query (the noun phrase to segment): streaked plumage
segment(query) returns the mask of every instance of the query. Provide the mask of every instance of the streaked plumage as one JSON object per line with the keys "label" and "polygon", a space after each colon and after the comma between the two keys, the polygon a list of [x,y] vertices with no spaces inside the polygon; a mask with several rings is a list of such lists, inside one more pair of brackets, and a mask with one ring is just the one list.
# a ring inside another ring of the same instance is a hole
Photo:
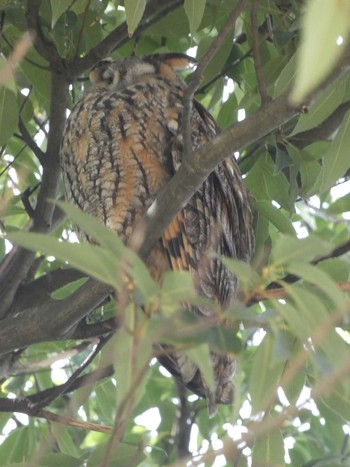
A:
{"label": "streaked plumage", "polygon": [[[67,198],[114,230],[126,241],[158,193],[166,184],[180,166],[182,157],[181,113],[185,84],[175,71],[186,67],[191,62],[190,58],[180,54],[166,54],[141,58],[135,57],[113,62],[106,60],[99,63],[90,74],[92,85],[82,100],[75,105],[68,120],[62,144],[61,155]],[[215,301],[224,308],[233,303],[238,282],[219,260],[210,258],[207,254],[210,250],[229,257],[249,261],[252,248],[251,214],[246,190],[234,157],[227,159],[216,168],[186,206],[171,223],[150,255],[147,262],[153,276],[159,280],[167,269],[191,271],[198,294]],[[170,347],[161,347],[164,353],[157,358],[169,371],[195,393],[208,399],[209,411],[213,414],[217,403],[231,403],[233,395],[232,377],[235,365],[233,356],[212,353],[212,362],[217,390],[210,391],[196,366],[184,355]],[[217,131],[215,121],[198,102],[194,102],[191,118],[193,148],[197,148],[214,138]],[[189,310],[204,318],[213,314],[209,309],[198,307]]]}

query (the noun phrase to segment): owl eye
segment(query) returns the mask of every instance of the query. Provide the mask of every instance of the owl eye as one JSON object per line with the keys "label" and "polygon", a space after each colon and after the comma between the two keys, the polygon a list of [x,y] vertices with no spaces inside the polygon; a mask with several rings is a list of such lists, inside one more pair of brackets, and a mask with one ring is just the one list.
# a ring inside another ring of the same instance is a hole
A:
{"label": "owl eye", "polygon": [[117,77],[117,73],[112,69],[108,67],[107,67],[103,73],[102,74],[102,80],[108,84],[112,84]]}

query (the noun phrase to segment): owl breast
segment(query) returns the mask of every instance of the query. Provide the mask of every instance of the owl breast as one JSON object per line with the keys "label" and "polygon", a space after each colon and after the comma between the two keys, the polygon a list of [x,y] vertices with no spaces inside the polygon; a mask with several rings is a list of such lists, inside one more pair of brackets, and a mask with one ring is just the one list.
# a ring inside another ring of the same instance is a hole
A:
{"label": "owl breast", "polygon": [[165,125],[168,118],[169,108],[175,104],[165,95],[166,87],[155,80],[149,80],[145,84],[130,87],[119,93],[107,90],[91,91],[72,111],[67,127],[63,148],[63,162],[68,199],[75,202],[84,210],[101,220],[125,239],[129,237],[133,226],[141,217],[174,172],[171,162],[171,143],[172,135]]}

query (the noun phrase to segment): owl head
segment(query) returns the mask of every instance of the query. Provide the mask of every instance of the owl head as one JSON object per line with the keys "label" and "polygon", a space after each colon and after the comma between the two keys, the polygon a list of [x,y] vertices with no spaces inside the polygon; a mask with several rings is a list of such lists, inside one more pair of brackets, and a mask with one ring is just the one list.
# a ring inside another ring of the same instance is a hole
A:
{"label": "owl head", "polygon": [[89,76],[91,82],[94,86],[107,87],[116,90],[120,90],[138,81],[145,75],[159,74],[168,79],[177,79],[176,71],[186,70],[189,66],[197,63],[195,59],[184,54],[176,53],[169,53],[165,54],[159,54],[142,57],[136,57],[136,56],[114,61],[113,59],[108,58],[101,61],[92,69]]}

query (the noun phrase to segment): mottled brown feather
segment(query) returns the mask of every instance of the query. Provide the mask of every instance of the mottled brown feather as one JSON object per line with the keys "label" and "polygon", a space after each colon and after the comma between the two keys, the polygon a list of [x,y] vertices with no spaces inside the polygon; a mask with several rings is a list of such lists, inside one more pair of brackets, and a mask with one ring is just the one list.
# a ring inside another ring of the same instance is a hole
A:
{"label": "mottled brown feather", "polygon": [[[74,106],[67,122],[61,150],[61,158],[67,198],[117,232],[127,242],[134,228],[161,190],[182,164],[182,147],[181,120],[185,84],[174,71],[192,64],[194,60],[181,54],[166,54],[141,58],[133,57],[119,61],[103,60],[90,73],[92,85],[81,101]],[[160,281],[167,268],[190,271],[199,295],[213,300],[223,309],[233,303],[238,281],[211,252],[249,262],[253,244],[251,213],[247,194],[234,156],[228,158],[216,168],[164,232],[159,243],[151,252],[147,262],[153,276]],[[159,343],[156,350],[159,361],[180,381],[198,395],[207,398],[210,413],[214,414],[217,403],[231,403],[233,395],[232,377],[235,365],[234,356],[210,352],[216,387],[214,391],[210,390],[196,365],[181,352]],[[213,139],[217,133],[216,122],[200,103],[194,102],[191,117],[192,140],[194,150]],[[204,319],[215,320],[218,306],[212,308],[196,306],[188,309]]]}

